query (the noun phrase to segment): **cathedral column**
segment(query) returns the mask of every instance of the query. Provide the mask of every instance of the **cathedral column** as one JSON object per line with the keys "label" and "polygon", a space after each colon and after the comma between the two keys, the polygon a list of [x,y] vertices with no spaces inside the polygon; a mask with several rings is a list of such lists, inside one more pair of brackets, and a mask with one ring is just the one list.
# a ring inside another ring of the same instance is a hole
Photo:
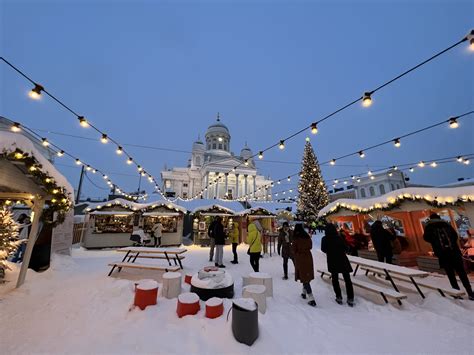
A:
{"label": "cathedral column", "polygon": [[244,194],[247,195],[248,193],[248,176],[246,173],[244,176],[245,192]]}
{"label": "cathedral column", "polygon": [[209,181],[209,172],[207,172],[205,176],[205,184],[204,188],[206,188],[205,194],[205,198],[208,199],[209,197],[209,187],[208,189]]}
{"label": "cathedral column", "polygon": [[256,179],[256,175],[254,175],[253,178],[253,188],[254,192],[253,193],[253,197],[256,198],[257,191],[255,190],[257,190]]}
{"label": "cathedral column", "polygon": [[227,198],[228,194],[228,177],[229,173],[225,173],[225,185],[224,198]]}
{"label": "cathedral column", "polygon": [[214,198],[219,198],[219,173],[216,173],[216,175],[215,194]]}
{"label": "cathedral column", "polygon": [[235,198],[236,198],[240,197],[239,192],[239,180],[240,174],[235,174],[236,182],[236,194]]}

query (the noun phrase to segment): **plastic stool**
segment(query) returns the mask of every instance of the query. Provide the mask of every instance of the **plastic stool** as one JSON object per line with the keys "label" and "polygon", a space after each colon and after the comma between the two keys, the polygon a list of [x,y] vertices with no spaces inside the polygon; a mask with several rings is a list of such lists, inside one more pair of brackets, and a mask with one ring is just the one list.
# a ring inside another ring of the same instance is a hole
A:
{"label": "plastic stool", "polygon": [[213,297],[206,301],[205,306],[206,304],[205,315],[206,317],[212,319],[220,317],[223,313],[224,309],[223,305],[223,301],[221,298]]}
{"label": "plastic stool", "polygon": [[192,274],[185,274],[185,277],[184,282],[190,285],[191,285]]}
{"label": "plastic stool", "polygon": [[157,303],[158,287],[158,283],[153,280],[143,280],[136,284],[135,291],[134,305],[138,307],[143,311],[147,306],[152,305],[156,305]]}
{"label": "plastic stool", "polygon": [[243,288],[242,297],[245,298],[250,298],[254,300],[258,305],[258,310],[263,314],[265,314],[266,310],[266,287],[262,285],[248,285]]}
{"label": "plastic stool", "polygon": [[193,293],[184,293],[178,296],[177,309],[177,313],[179,318],[188,315],[194,315],[198,313],[200,309],[199,298],[197,294]]}

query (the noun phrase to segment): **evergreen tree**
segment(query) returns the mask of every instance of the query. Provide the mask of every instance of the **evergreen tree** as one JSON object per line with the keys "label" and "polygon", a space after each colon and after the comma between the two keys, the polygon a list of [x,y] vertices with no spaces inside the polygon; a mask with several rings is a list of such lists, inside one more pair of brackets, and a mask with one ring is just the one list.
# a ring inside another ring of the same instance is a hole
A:
{"label": "evergreen tree", "polygon": [[11,254],[15,252],[21,241],[18,240],[19,229],[18,224],[14,221],[12,212],[6,208],[0,208],[0,269],[7,268],[6,260]]}
{"label": "evergreen tree", "polygon": [[309,223],[316,221],[318,212],[329,203],[329,198],[326,186],[322,176],[319,164],[309,139],[307,139],[305,145],[298,189],[299,190],[298,211],[297,215],[299,219]]}

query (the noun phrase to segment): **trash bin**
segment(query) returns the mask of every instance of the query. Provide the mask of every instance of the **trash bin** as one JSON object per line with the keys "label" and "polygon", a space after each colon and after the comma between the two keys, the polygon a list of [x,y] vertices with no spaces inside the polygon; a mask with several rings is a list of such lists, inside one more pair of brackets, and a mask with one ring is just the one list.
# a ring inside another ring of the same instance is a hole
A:
{"label": "trash bin", "polygon": [[259,336],[258,321],[258,307],[253,299],[243,298],[233,300],[232,311],[232,331],[235,338],[238,342],[251,346]]}

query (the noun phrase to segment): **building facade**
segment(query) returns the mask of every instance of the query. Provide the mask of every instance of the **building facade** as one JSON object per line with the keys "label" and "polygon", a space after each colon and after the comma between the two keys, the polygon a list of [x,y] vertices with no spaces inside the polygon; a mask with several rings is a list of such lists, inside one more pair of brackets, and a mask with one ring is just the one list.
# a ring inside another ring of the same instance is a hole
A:
{"label": "building facade", "polygon": [[204,142],[199,139],[193,143],[192,152],[187,167],[179,167],[165,170],[160,173],[163,184],[163,191],[167,197],[191,198],[198,194],[210,183],[221,177],[220,181],[213,185],[204,192],[203,198],[236,199],[250,193],[254,197],[266,198],[271,192],[271,188],[255,191],[259,188],[272,183],[270,179],[258,174],[251,149],[246,145],[237,157],[231,150],[231,137],[228,127],[221,122],[218,114],[216,122],[208,127]]}
{"label": "building facade", "polygon": [[355,182],[354,181],[355,198],[359,199],[362,198],[370,198],[383,195],[386,193],[406,187],[405,175],[401,171],[392,169],[387,171],[372,174],[367,176],[361,177]]}

